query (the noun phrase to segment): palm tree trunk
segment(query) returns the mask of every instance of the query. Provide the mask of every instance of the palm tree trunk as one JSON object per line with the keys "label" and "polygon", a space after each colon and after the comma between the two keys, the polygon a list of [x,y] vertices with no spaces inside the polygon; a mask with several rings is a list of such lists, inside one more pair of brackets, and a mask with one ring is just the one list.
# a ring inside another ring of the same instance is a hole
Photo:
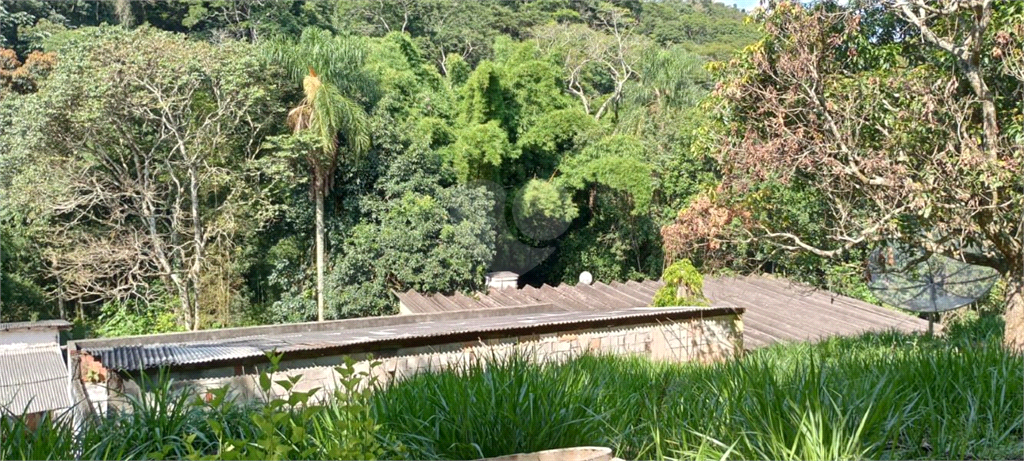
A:
{"label": "palm tree trunk", "polygon": [[324,274],[325,252],[324,246],[325,242],[324,209],[324,190],[318,183],[315,188],[316,227],[317,289],[317,299],[318,321],[324,321]]}

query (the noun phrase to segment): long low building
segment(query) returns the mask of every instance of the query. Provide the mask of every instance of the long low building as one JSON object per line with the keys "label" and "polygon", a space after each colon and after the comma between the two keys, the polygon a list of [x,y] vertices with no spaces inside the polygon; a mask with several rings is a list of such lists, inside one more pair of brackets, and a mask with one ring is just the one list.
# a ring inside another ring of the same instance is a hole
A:
{"label": "long low building", "polygon": [[505,307],[204,331],[68,342],[69,362],[79,394],[86,397],[92,410],[102,412],[125,405],[124,396],[143,392],[143,377],[155,379],[157,370],[162,369],[180,385],[193,387],[199,392],[227,385],[243,398],[260,398],[257,375],[268,367],[268,353],[281,353],[280,374],[304,376],[294,392],[320,388],[314,399],[332,395],[337,382],[334,367],[343,363],[346,357],[356,361],[356,368],[384,384],[424,370],[459,366],[521,354],[537,362],[559,361],[585,353],[636,354],[660,360],[709,362],[737,358],[742,352],[742,307],[680,307],[660,308],[634,307],[583,310],[544,302]]}
{"label": "long low building", "polygon": [[[926,332],[929,324],[926,320],[792,281],[765,275],[753,275],[737,277],[706,277],[703,290],[713,306],[732,306],[744,308],[744,343],[748,350],[786,341],[812,341],[836,335],[855,335],[870,331],[895,330],[906,332]],[[665,284],[660,280],[639,281],[549,286],[492,289],[470,296],[459,293],[453,295],[423,294],[412,291],[398,293],[401,313],[424,313],[496,308],[525,304],[546,303],[575,310],[612,309],[652,305],[655,293]]]}
{"label": "long low building", "polygon": [[732,359],[751,349],[782,341],[801,341],[880,330],[926,331],[927,321],[782,279],[760,276],[706,279],[704,289],[713,304],[708,307],[651,307],[655,293],[665,285],[659,281],[602,283],[516,288],[506,279],[497,280],[504,286],[473,295],[426,295],[414,292],[398,293],[404,315],[80,341],[68,342],[69,364],[77,395],[84,397],[90,409],[102,412],[125,405],[124,396],[144,392],[143,377],[155,379],[157,370],[164,370],[181,386],[190,386],[200,393],[227,385],[243,398],[262,398],[256,376],[269,365],[267,353],[281,353],[279,379],[300,373],[303,378],[293,391],[320,389],[315,399],[332,394],[337,382],[335,368],[349,358],[356,361],[356,369],[385,384],[427,369],[440,369],[522,354],[537,362],[561,361],[587,352],[640,355],[659,360],[708,362]]}

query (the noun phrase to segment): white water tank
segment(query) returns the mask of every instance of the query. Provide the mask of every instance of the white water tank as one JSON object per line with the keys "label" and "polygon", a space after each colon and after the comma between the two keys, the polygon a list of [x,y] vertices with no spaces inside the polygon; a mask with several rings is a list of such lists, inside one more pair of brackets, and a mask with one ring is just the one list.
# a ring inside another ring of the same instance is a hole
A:
{"label": "white water tank", "polygon": [[502,289],[509,288],[518,288],[518,280],[519,274],[507,271],[490,272],[486,274],[486,285],[490,288]]}

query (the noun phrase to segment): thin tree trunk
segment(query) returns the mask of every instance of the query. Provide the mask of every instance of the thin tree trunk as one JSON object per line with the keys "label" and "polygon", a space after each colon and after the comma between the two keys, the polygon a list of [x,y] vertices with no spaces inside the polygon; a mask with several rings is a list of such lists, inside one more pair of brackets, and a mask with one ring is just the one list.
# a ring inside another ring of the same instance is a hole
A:
{"label": "thin tree trunk", "polygon": [[1024,352],[1024,274],[1011,275],[1007,284],[1005,321],[1004,338],[1004,346],[1011,350],[1019,352]]}
{"label": "thin tree trunk", "polygon": [[191,329],[193,324],[192,313],[192,305],[187,286],[187,280],[182,280],[180,276],[172,273],[170,277],[178,293],[179,298],[185,321],[184,324],[185,327]]}
{"label": "thin tree trunk", "polygon": [[132,9],[132,5],[130,0],[114,0],[114,6],[115,14],[120,24],[127,27],[132,27],[135,23],[135,15]]}
{"label": "thin tree trunk", "polygon": [[192,286],[192,321],[191,330],[196,331],[200,329],[200,300],[199,302],[200,286],[199,277],[195,275],[190,275],[190,283]]}
{"label": "thin tree trunk", "polygon": [[62,319],[67,320],[67,316],[63,291],[63,286],[62,281],[59,275],[57,277],[57,297],[59,312],[59,318]]}
{"label": "thin tree trunk", "polygon": [[190,192],[194,248],[192,258],[192,266],[188,274],[188,281],[192,289],[192,323],[189,327],[193,330],[198,330],[200,326],[200,276],[201,266],[205,256],[205,240],[199,210],[199,175],[194,163],[189,166],[190,186]]}
{"label": "thin tree trunk", "polygon": [[980,100],[982,107],[984,137],[983,141],[986,154],[993,160],[996,158],[997,147],[998,143],[999,131],[997,112],[993,97],[986,83],[982,77],[980,69],[976,66],[970,63],[964,63],[963,67],[973,91],[976,97]]}
{"label": "thin tree trunk", "polygon": [[317,299],[318,321],[324,321],[324,275],[325,251],[324,247],[325,241],[324,210],[324,190],[318,183],[315,188],[316,224],[316,237],[317,293]]}

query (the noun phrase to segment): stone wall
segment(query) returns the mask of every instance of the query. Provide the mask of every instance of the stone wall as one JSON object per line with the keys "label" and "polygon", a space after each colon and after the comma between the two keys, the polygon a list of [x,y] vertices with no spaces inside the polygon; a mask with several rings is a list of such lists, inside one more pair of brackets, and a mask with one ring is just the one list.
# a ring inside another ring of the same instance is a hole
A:
{"label": "stone wall", "polygon": [[[478,363],[484,366],[489,362],[504,359],[514,354],[522,354],[536,362],[560,362],[589,352],[596,354],[638,355],[657,360],[680,362],[694,361],[708,363],[738,358],[742,351],[742,320],[738,314],[631,326],[626,328],[611,328],[568,330],[550,334],[530,335],[485,339],[476,342],[450,343],[393,350],[384,355],[363,353],[349,355],[355,362],[353,366],[356,372],[362,372],[384,385],[424,371],[456,368]],[[342,356],[330,356],[314,359],[290,360],[284,359],[280,362],[281,370],[273,377],[275,381],[288,376],[303,375],[294,390],[303,391],[319,388],[314,398],[321,398],[331,395],[337,387],[335,367],[345,362]],[[233,377],[231,370],[225,368],[172,374],[180,386],[194,386],[199,393],[228,385],[236,396],[251,399],[260,397],[255,369]],[[130,393],[139,391],[130,380],[124,380],[118,387]],[[283,395],[283,389],[275,386],[278,395]],[[229,376],[211,377],[220,374]]]}

